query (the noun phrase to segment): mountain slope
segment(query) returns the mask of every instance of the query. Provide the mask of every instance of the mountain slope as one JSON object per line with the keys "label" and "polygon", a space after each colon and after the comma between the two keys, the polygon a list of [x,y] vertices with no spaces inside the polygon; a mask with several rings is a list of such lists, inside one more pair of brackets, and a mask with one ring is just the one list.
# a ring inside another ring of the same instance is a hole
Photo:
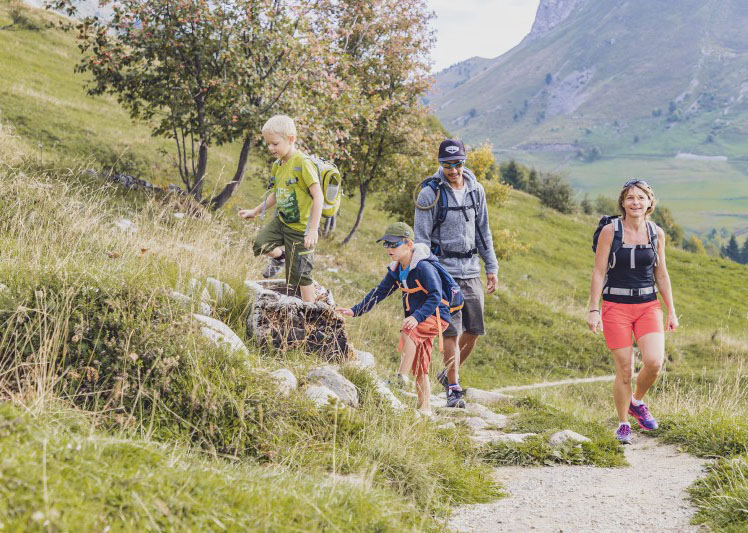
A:
{"label": "mountain slope", "polygon": [[[737,216],[742,211],[725,200],[729,197],[748,198],[745,156],[748,121],[748,77],[748,43],[743,37],[748,31],[748,4],[734,0],[688,0],[667,3],[638,0],[604,0],[563,3],[549,0],[540,3],[536,28],[521,44],[498,58],[483,61],[479,69],[472,68],[456,87],[452,80],[463,64],[458,64],[437,75],[430,103],[446,127],[472,143],[490,139],[500,152],[551,169],[568,169],[575,186],[597,194],[629,175],[627,165],[632,159],[644,175],[655,179],[665,175],[656,163],[682,152],[723,157],[710,162],[707,175],[720,184],[730,182],[731,196],[720,190],[707,198],[714,200],[701,219],[690,218],[695,206],[687,202],[700,195],[696,186],[665,183],[665,192],[686,192],[690,198],[677,198],[677,203],[667,202],[692,230],[712,226],[748,227],[748,221]],[[704,178],[703,170],[692,170],[689,163],[675,162],[684,181]],[[607,159],[615,160],[614,168],[596,165]],[[542,14],[548,9],[555,9],[552,18]]]}

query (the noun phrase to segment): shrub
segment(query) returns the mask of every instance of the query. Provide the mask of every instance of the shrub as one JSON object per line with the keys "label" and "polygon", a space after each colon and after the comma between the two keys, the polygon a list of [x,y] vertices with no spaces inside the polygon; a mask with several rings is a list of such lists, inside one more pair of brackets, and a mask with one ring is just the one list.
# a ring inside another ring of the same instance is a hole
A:
{"label": "shrub", "polygon": [[620,214],[619,209],[617,205],[616,200],[600,195],[596,197],[594,209],[596,213],[603,215],[615,215]]}
{"label": "shrub", "polygon": [[568,214],[574,212],[576,208],[576,204],[574,200],[574,192],[570,184],[557,174],[548,174],[542,178],[539,182],[537,195],[542,204],[563,213]]}

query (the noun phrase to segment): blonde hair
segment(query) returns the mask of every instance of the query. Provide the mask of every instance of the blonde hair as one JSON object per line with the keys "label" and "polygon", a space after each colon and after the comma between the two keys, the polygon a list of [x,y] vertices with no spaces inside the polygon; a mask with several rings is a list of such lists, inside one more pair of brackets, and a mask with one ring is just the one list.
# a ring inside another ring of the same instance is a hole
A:
{"label": "blonde hair", "polygon": [[297,132],[295,124],[292,118],[286,115],[275,115],[266,121],[261,130],[262,133],[273,133],[284,136],[288,138],[292,136],[297,137]]}
{"label": "blonde hair", "polygon": [[650,201],[650,205],[645,213],[645,217],[649,216],[654,211],[656,204],[656,199],[652,189],[646,182],[638,181],[628,186],[624,186],[619,196],[618,205],[620,211],[623,218],[625,218],[624,202],[627,195],[632,188],[637,188],[645,193]]}

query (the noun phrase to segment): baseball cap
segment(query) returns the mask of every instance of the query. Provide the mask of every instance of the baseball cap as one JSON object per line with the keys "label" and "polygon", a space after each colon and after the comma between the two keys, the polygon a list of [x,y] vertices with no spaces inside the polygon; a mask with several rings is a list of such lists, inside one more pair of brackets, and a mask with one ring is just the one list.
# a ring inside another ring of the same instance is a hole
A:
{"label": "baseball cap", "polygon": [[464,145],[462,141],[457,139],[446,139],[439,145],[438,162],[451,161],[463,161],[466,159],[466,155]]}
{"label": "baseball cap", "polygon": [[389,242],[397,242],[405,238],[413,241],[414,233],[411,227],[407,224],[403,222],[397,222],[392,224],[387,227],[383,236],[379,238],[376,242],[384,241]]}

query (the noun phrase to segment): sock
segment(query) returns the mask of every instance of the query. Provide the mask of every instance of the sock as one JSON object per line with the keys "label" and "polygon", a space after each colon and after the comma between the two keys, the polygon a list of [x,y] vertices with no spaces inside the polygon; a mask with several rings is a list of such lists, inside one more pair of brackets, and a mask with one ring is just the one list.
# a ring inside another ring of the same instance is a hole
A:
{"label": "sock", "polygon": [[624,425],[629,426],[630,428],[630,423],[628,422],[619,422],[619,428]]}
{"label": "sock", "polygon": [[451,390],[456,390],[461,391],[462,389],[460,385],[458,384],[449,384],[448,388]]}
{"label": "sock", "polygon": [[275,259],[279,261],[284,261],[285,259],[285,251],[283,251],[280,256]]}
{"label": "sock", "polygon": [[639,406],[643,404],[644,402],[640,400],[636,400],[636,399],[632,397],[631,402],[633,405],[638,407]]}

